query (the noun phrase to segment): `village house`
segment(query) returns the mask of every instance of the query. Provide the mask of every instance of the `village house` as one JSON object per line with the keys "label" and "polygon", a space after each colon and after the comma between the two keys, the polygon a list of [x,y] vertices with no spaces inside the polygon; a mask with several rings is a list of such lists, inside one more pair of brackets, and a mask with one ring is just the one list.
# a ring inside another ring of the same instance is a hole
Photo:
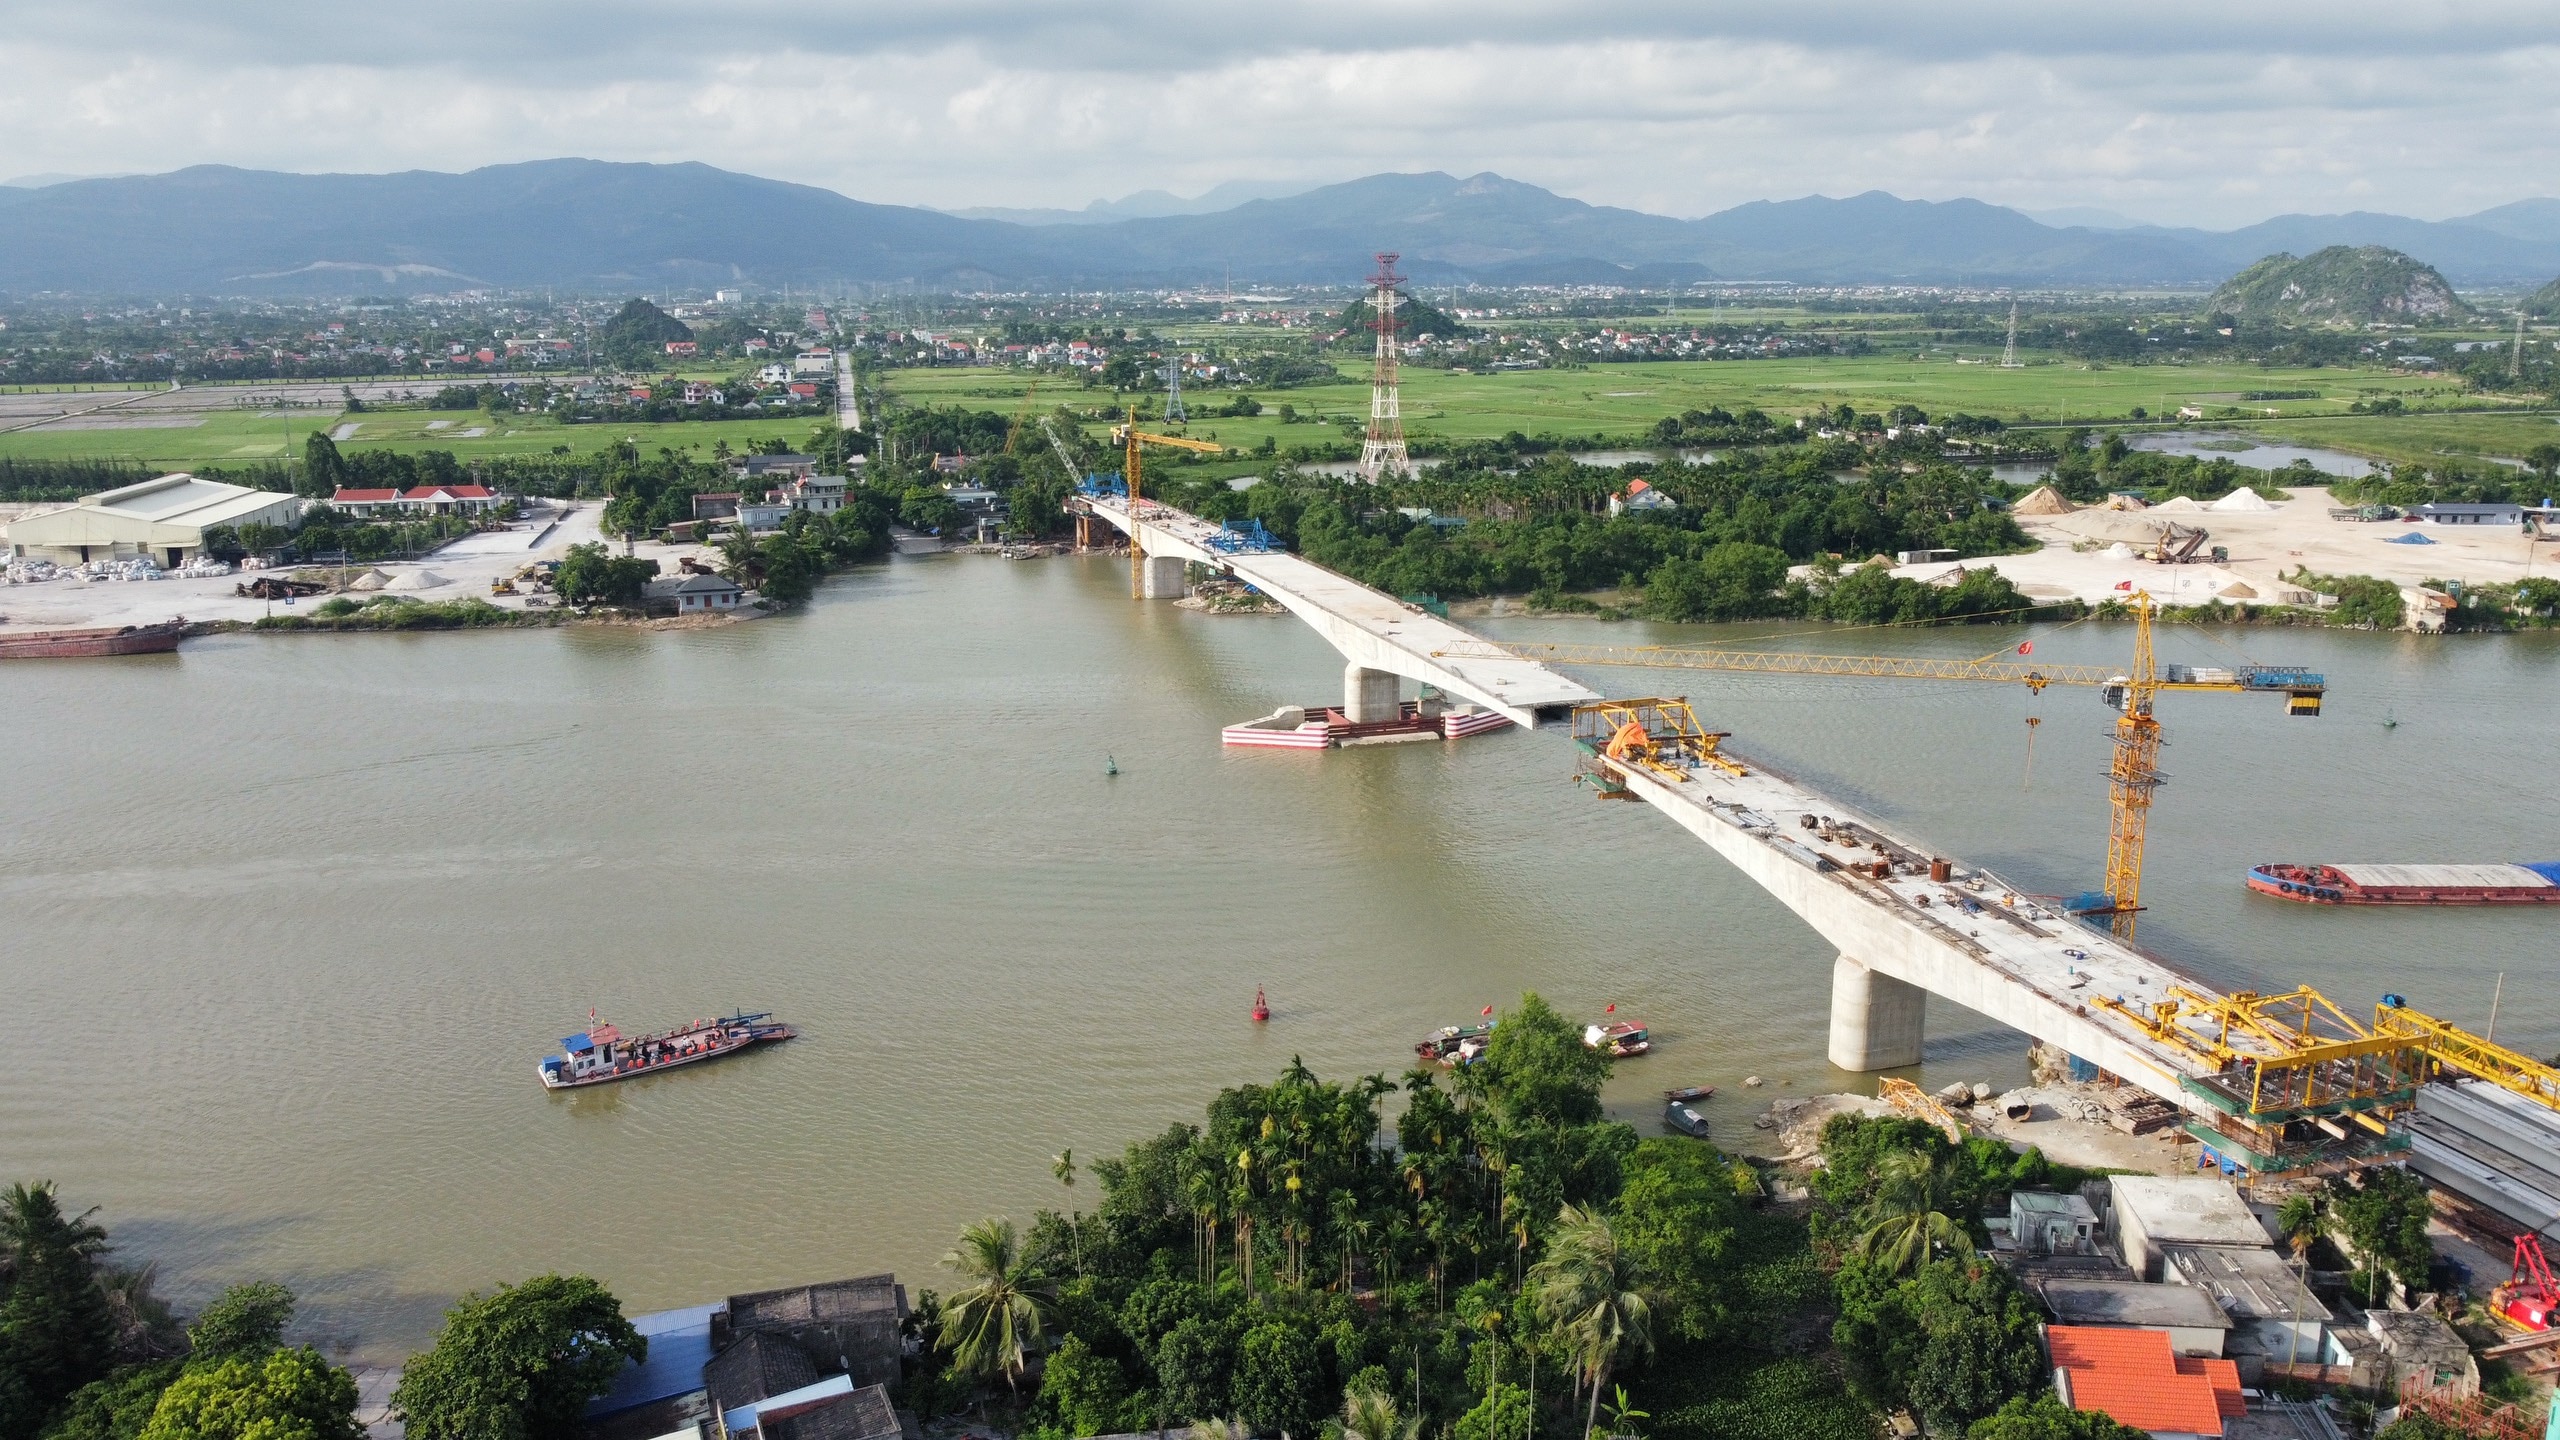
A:
{"label": "village house", "polygon": [[334,491],[327,503],[333,509],[349,516],[366,517],[399,509],[401,493],[397,488],[355,488],[341,487]]}
{"label": "village house", "polygon": [[664,342],[664,350],[667,355],[677,357],[695,357],[699,351],[698,342],[688,340]]}
{"label": "village house", "polygon": [[797,509],[815,514],[830,514],[842,508],[849,482],[844,476],[797,475],[786,481],[774,492],[775,498]]}
{"label": "village house", "polygon": [[732,518],[736,516],[741,497],[740,492],[711,492],[694,494],[692,501],[693,518],[698,521],[716,519]]}
{"label": "village house", "polygon": [[1631,511],[1665,511],[1677,509],[1677,502],[1642,479],[1630,479],[1625,488],[1610,497],[1608,508],[1611,515],[1616,516]]}
{"label": "village house", "polygon": [[745,590],[733,581],[716,574],[691,573],[677,576],[652,579],[644,585],[644,608],[653,613],[685,615],[728,611],[737,608],[743,601]]}

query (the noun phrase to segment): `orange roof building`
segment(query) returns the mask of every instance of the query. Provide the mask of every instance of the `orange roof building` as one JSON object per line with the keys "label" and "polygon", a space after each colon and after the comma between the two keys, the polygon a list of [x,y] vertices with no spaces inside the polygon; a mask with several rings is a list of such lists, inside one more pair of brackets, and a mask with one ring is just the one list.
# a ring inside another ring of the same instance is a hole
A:
{"label": "orange roof building", "polygon": [[2123,1424],[2159,1435],[2223,1436],[2225,1420],[2246,1414],[2236,1365],[2228,1360],[2174,1355],[2166,1331],[2054,1326],[2045,1333],[2061,1399],[2076,1409],[2102,1412]]}

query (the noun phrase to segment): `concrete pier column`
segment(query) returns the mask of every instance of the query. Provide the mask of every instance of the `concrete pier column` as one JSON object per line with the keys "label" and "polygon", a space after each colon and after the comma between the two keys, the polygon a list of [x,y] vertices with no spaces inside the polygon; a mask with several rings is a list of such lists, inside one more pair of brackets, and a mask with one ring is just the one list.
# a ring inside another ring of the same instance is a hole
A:
{"label": "concrete pier column", "polygon": [[1345,715],[1353,724],[1372,723],[1398,719],[1400,715],[1400,677],[1393,673],[1368,669],[1352,663],[1345,668]]}
{"label": "concrete pier column", "polygon": [[1147,599],[1180,599],[1187,594],[1187,563],[1182,557],[1149,555],[1143,558],[1143,596]]}
{"label": "concrete pier column", "polygon": [[1832,1064],[1847,1071],[1864,1072],[1914,1065],[1922,1059],[1926,991],[1919,987],[1876,972],[1843,953],[1835,963],[1828,1053]]}

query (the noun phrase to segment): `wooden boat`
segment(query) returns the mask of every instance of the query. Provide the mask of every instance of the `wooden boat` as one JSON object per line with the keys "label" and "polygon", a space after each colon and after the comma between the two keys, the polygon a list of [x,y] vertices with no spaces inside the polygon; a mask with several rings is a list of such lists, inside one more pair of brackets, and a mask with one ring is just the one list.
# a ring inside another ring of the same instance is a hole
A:
{"label": "wooden boat", "polygon": [[1712,1085],[1705,1085],[1666,1090],[1664,1094],[1667,1103],[1681,1103],[1704,1100],[1712,1097],[1716,1092],[1716,1087]]}
{"label": "wooden boat", "polygon": [[737,1014],[716,1019],[699,1019],[653,1035],[625,1036],[610,1023],[598,1021],[591,1009],[589,1030],[562,1039],[563,1054],[544,1058],[537,1071],[544,1087],[556,1090],[608,1083],[733,1054],[757,1043],[793,1039],[797,1032],[789,1025],[773,1021],[771,1012]]}
{"label": "wooden boat", "polygon": [[1587,1026],[1583,1036],[1586,1045],[1603,1050],[1614,1058],[1625,1058],[1645,1054],[1651,1047],[1648,1028],[1639,1022],[1618,1021]]}
{"label": "wooden boat", "polygon": [[1710,1139],[1711,1127],[1707,1118],[1690,1105],[1677,1101],[1666,1103],[1663,1121],[1667,1127],[1680,1133],[1701,1139]]}
{"label": "wooden boat", "polygon": [[0,659],[82,657],[164,653],[175,651],[184,635],[183,618],[152,625],[5,633],[0,633]]}
{"label": "wooden boat", "polygon": [[2274,898],[2312,904],[2423,906],[2517,904],[2560,904],[2560,861],[2535,864],[2262,864],[2247,873],[2248,889]]}
{"label": "wooden boat", "polygon": [[1418,1058],[1448,1065],[1465,1064],[1480,1053],[1493,1027],[1489,1022],[1462,1026],[1447,1026],[1418,1042],[1415,1048]]}

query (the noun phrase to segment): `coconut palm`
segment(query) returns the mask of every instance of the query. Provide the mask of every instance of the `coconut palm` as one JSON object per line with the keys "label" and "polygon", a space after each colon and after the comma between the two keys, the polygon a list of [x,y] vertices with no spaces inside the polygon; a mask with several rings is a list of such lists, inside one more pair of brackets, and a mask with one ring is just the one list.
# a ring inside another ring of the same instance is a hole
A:
{"label": "coconut palm", "polygon": [[1052,1174],[1068,1192],[1068,1215],[1079,1276],[1085,1271],[1081,1258],[1080,1219],[1073,1202],[1073,1194],[1077,1179],[1077,1170],[1072,1148],[1061,1151],[1053,1160]]}
{"label": "coconut palm", "polygon": [[1890,1155],[1877,1166],[1878,1188],[1866,1211],[1867,1227],[1856,1245],[1856,1252],[1889,1276],[1911,1271],[1943,1249],[1954,1251],[1967,1244],[1965,1228],[1945,1212],[1955,1204],[1946,1167],[1935,1157],[1916,1150]]}
{"label": "coconut palm", "polygon": [[1008,1219],[990,1217],[965,1228],[943,1263],[973,1283],[947,1300],[941,1338],[958,1369],[977,1378],[1000,1373],[1018,1399],[1018,1381],[1029,1353],[1041,1347],[1045,1317],[1055,1303],[1052,1291],[1036,1279],[1024,1261],[1014,1224]]}
{"label": "coconut palm", "polygon": [[1344,1440],[1418,1440],[1421,1430],[1420,1417],[1402,1418],[1394,1399],[1384,1391],[1368,1389],[1346,1391],[1342,1415]]}
{"label": "coconut palm", "polygon": [[1569,1204],[1562,1207],[1547,1252],[1529,1273],[1542,1313],[1552,1318],[1555,1334],[1576,1363],[1579,1382],[1591,1388],[1586,1417],[1586,1440],[1595,1428],[1601,1389],[1618,1358],[1625,1352],[1651,1353],[1651,1302],[1641,1289],[1635,1263],[1623,1254],[1607,1217]]}

